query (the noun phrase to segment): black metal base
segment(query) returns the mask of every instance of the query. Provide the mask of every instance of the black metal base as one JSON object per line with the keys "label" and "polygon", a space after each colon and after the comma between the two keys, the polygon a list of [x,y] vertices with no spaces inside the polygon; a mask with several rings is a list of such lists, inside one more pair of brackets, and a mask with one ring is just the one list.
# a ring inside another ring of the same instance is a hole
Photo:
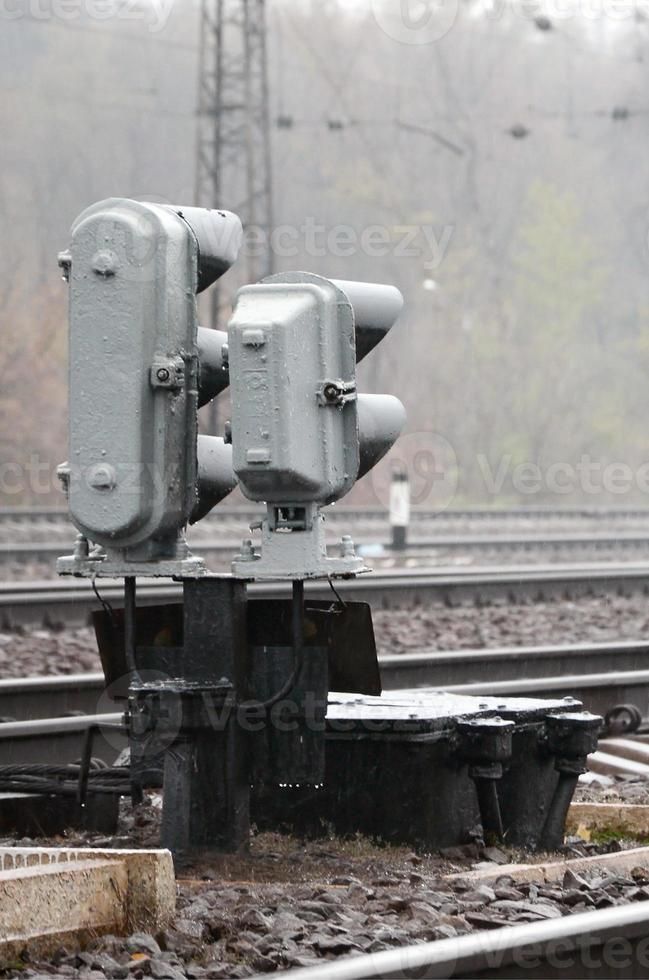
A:
{"label": "black metal base", "polygon": [[212,576],[183,582],[183,602],[138,609],[133,580],[127,582],[124,610],[106,610],[94,617],[103,668],[114,698],[128,698],[132,780],[136,799],[142,787],[164,784],[162,843],[178,855],[196,850],[238,851],[247,845],[249,834],[249,792],[251,784],[271,786],[277,783],[318,785],[324,777],[325,714],[331,682],[348,690],[379,694],[381,689],[370,610],[366,604],[304,599],[302,582],[293,582],[293,600],[247,600],[246,583],[228,576]]}
{"label": "black metal base", "polygon": [[[315,837],[333,830],[341,835],[358,834],[430,850],[496,837],[501,826],[503,842],[531,849],[560,847],[566,817],[548,826],[548,816],[565,802],[565,783],[557,769],[558,759],[548,741],[549,718],[567,715],[565,702],[525,699],[464,697],[419,689],[377,699],[356,699],[333,694],[327,717],[325,777],[322,788],[278,786],[254,790],[252,813],[255,824],[266,829],[284,828],[291,832]],[[501,730],[491,763],[487,753],[477,760],[466,730],[475,725],[479,733],[478,746],[486,747],[485,724],[499,719],[509,738],[509,756],[503,750]],[[575,702],[570,703],[570,715],[574,720],[574,730],[585,726],[590,732],[589,752],[593,750],[601,719],[575,710]]]}
{"label": "black metal base", "polygon": [[[233,852],[247,847],[251,814],[257,826],[317,835],[323,828],[347,835],[357,833],[434,850],[480,837],[532,848],[560,845],[568,803],[588,752],[594,747],[601,719],[576,710],[577,702],[465,697],[420,689],[381,696],[374,640],[368,607],[336,601],[304,603],[302,582],[293,584],[293,600],[247,600],[245,583],[225,575],[184,581],[184,603],[137,611],[132,585],[122,621],[102,615],[98,622],[98,640],[109,680],[119,689],[118,669],[127,669],[132,783],[164,782],[162,844],[181,856],[199,850]],[[362,694],[329,694],[330,688],[342,686]]]}

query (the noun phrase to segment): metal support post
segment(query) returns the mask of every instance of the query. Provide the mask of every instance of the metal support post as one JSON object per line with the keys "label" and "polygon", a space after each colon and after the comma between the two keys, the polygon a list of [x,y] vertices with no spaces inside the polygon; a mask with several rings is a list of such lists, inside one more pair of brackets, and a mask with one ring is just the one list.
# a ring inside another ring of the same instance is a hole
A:
{"label": "metal support post", "polygon": [[175,679],[158,685],[154,693],[158,701],[160,724],[165,727],[168,744],[165,752],[162,844],[178,855],[202,848],[234,853],[246,846],[249,834],[249,771],[245,733],[238,723],[237,703],[245,676],[247,652],[245,584],[226,577],[184,581],[184,634],[181,659]]}

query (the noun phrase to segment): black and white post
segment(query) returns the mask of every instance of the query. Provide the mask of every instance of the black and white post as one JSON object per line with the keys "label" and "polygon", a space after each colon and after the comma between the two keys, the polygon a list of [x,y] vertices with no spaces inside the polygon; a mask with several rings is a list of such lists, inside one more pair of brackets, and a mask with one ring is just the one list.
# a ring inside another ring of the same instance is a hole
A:
{"label": "black and white post", "polygon": [[400,467],[393,470],[390,487],[389,515],[392,541],[392,549],[397,550],[404,550],[407,545],[407,532],[410,519],[410,488],[408,474],[406,469]]}

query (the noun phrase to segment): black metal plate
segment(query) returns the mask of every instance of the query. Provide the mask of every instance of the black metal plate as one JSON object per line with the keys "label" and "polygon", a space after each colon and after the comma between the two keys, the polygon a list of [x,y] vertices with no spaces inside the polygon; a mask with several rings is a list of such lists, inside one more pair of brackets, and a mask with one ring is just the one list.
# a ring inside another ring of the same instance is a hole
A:
{"label": "black metal plate", "polygon": [[[347,602],[343,605],[335,601],[307,599],[305,609],[305,646],[327,647],[329,652],[329,686],[331,690],[378,696],[382,691],[370,605],[363,602]],[[167,603],[162,605],[141,606],[136,609],[136,642],[138,667],[173,674],[173,666],[183,645],[183,603]],[[124,651],[124,614],[122,608],[114,608],[112,612],[100,611],[93,613],[93,622],[106,681],[114,697],[126,697],[128,680]],[[248,642],[250,646],[291,646],[291,600],[249,599],[247,605]]]}
{"label": "black metal plate", "polygon": [[[370,605],[363,602],[347,602],[343,605],[336,601],[309,599],[305,602],[305,646],[327,647],[329,652],[329,690],[378,696],[382,691]],[[248,638],[251,646],[291,646],[291,600],[248,600]]]}

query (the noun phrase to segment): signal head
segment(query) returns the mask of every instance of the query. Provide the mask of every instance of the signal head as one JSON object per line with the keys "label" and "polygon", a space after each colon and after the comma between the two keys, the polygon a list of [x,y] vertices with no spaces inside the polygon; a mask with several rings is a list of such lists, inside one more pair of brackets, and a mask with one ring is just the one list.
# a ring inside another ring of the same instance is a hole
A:
{"label": "signal head", "polygon": [[262,556],[247,552],[234,561],[233,571],[242,577],[307,577],[355,572],[363,568],[347,541],[340,558],[327,556],[320,507],[344,497],[356,480],[373,466],[394,443],[406,419],[400,400],[386,395],[356,395],[357,344],[365,354],[387,333],[403,304],[398,289],[368,284],[335,282],[312,274],[299,272],[276,275],[239,291],[229,330],[230,379],[232,391],[233,466],[245,496],[267,504],[267,516],[262,525]]}

